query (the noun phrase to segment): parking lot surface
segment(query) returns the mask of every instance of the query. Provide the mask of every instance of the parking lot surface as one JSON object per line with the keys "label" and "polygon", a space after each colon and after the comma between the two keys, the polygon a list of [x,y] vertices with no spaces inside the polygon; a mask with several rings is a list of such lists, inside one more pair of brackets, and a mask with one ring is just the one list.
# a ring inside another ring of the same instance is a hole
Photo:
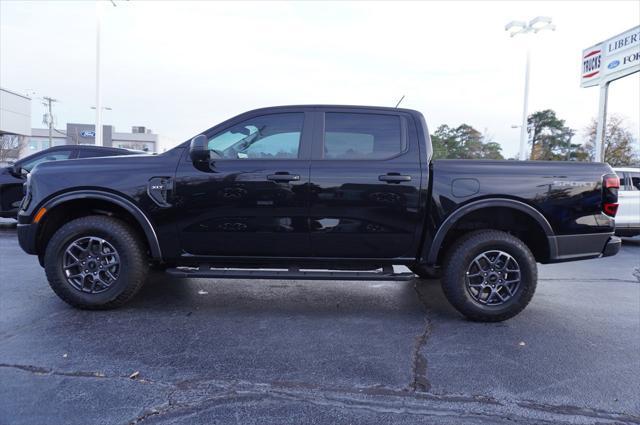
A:
{"label": "parking lot surface", "polygon": [[221,423],[262,424],[339,423],[362,424],[459,424],[640,423],[640,283],[633,270],[640,267],[640,242],[627,240],[617,257],[540,267],[540,280],[534,300],[522,314],[504,323],[490,324],[467,322],[446,303],[437,281],[382,282],[206,280],[172,279],[155,272],[135,301],[120,310],[97,312],[74,310],[57,298],[48,286],[35,257],[25,255],[18,247],[14,229],[3,229],[0,238],[0,424],[168,424]]}

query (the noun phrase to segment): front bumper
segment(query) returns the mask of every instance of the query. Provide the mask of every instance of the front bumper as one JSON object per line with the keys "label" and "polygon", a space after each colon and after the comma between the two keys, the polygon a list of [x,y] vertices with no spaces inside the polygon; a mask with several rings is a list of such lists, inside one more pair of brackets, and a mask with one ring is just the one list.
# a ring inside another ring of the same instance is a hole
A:
{"label": "front bumper", "polygon": [[18,223],[17,228],[17,232],[19,244],[22,249],[27,253],[33,255],[37,255],[37,240],[38,224],[36,223],[24,224]]}

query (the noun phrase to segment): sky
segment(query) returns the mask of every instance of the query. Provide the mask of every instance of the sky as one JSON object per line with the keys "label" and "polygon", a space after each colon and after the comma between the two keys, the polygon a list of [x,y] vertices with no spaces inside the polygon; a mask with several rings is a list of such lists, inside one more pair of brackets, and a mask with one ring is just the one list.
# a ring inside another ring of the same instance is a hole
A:
{"label": "sky", "polygon": [[[438,125],[468,123],[503,145],[503,153],[509,158],[518,152],[520,130],[511,126],[521,123],[526,44],[532,48],[529,112],[551,108],[577,132],[575,141],[581,141],[584,129],[597,114],[599,88],[579,88],[581,50],[640,24],[640,1],[444,2],[248,2],[129,1],[115,0],[116,8],[109,2],[101,2],[102,18],[101,48],[103,105],[113,109],[104,113],[104,123],[114,125],[118,131],[129,131],[133,125],[146,126],[161,136],[161,149],[172,147],[225,119],[254,108],[290,104],[344,104],[394,106],[404,94],[401,106],[422,111],[432,132]],[[69,122],[94,123],[96,35],[96,4],[92,1],[22,1],[0,0],[0,87],[32,96],[32,126],[41,128],[44,109],[39,98],[47,95],[60,100],[53,107],[59,129]],[[637,139],[640,134],[640,72],[611,83],[608,113],[624,115]],[[503,28],[510,20],[529,20],[537,16],[551,16],[558,30],[510,38]]]}

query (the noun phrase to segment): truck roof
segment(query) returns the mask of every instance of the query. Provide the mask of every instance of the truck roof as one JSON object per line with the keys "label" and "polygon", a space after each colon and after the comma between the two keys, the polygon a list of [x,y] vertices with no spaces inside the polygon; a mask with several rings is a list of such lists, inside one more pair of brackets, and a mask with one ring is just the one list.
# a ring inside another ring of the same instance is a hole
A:
{"label": "truck roof", "polygon": [[284,109],[309,109],[320,108],[325,109],[329,108],[332,109],[360,109],[377,110],[400,111],[421,114],[419,111],[406,108],[399,108],[387,106],[356,105],[321,104],[300,104],[298,105],[283,105],[259,108],[248,111],[245,113],[251,113],[261,111]]}

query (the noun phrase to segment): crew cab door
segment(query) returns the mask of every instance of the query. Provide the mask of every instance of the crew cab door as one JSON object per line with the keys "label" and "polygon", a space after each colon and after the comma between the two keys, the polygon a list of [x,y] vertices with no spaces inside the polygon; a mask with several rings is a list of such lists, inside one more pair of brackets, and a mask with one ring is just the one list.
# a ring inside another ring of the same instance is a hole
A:
{"label": "crew cab door", "polygon": [[310,128],[305,111],[297,111],[240,117],[207,132],[211,160],[207,163],[192,163],[188,156],[181,161],[176,174],[175,193],[178,230],[183,255],[202,256],[267,257],[306,256],[309,252],[308,215],[308,191],[310,156]]}
{"label": "crew cab door", "polygon": [[425,213],[420,207],[421,165],[415,125],[408,114],[387,110],[329,108],[317,113],[311,172],[310,229],[312,250],[315,257],[340,258],[390,258],[415,257],[419,240],[418,232]]}

